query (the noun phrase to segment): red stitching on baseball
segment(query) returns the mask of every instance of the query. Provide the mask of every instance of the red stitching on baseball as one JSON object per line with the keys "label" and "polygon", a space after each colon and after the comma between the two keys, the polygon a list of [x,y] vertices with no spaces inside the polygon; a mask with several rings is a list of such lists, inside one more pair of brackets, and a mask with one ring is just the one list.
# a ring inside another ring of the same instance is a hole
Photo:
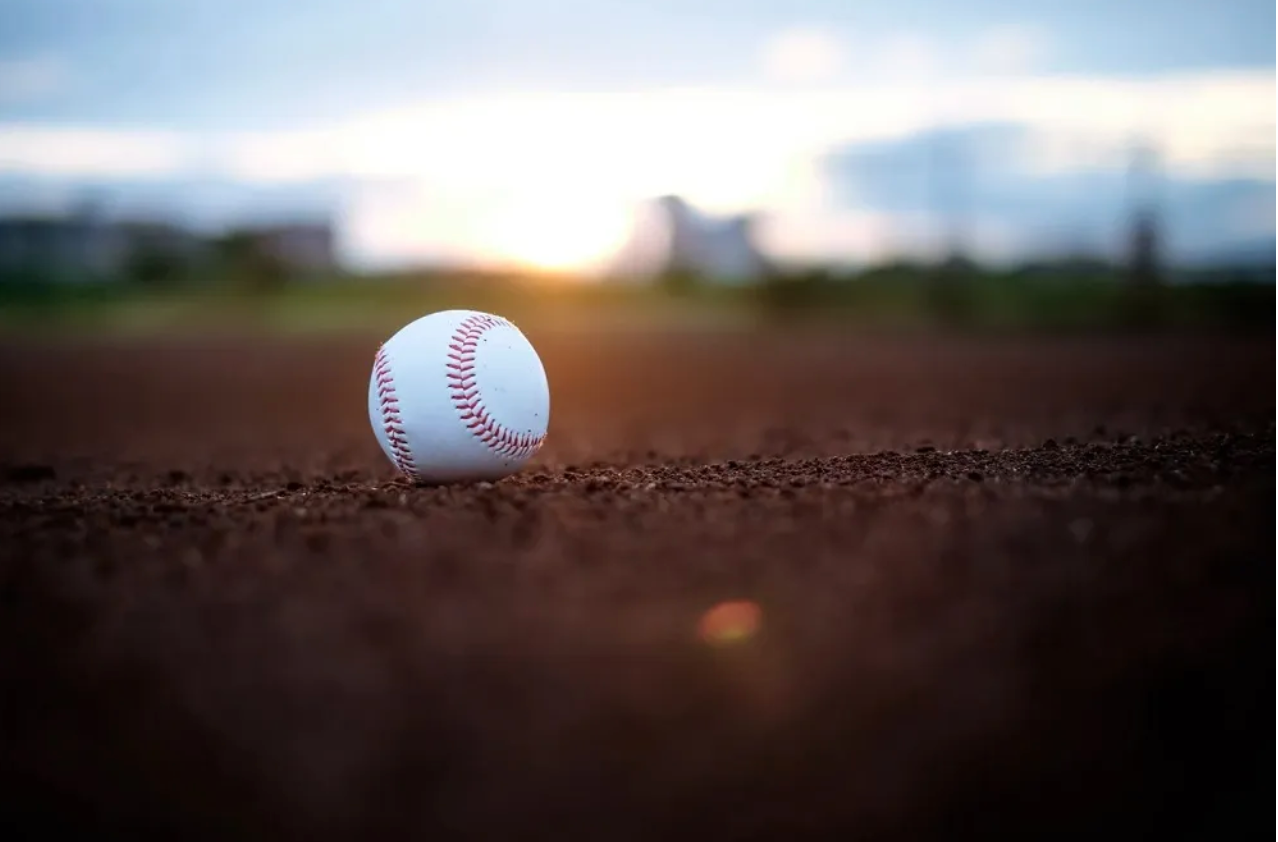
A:
{"label": "red stitching on baseball", "polygon": [[375,359],[374,373],[384,430],[394,462],[398,469],[414,479],[418,477],[412,458],[407,436],[404,430],[389,360],[383,346],[378,349]]}
{"label": "red stitching on baseball", "polygon": [[472,315],[463,320],[451,337],[446,372],[454,405],[463,423],[472,433],[497,454],[514,459],[528,458],[544,444],[545,435],[535,435],[510,430],[492,417],[483,402],[477,382],[474,362],[479,339],[491,328],[512,326],[507,320],[487,315]]}

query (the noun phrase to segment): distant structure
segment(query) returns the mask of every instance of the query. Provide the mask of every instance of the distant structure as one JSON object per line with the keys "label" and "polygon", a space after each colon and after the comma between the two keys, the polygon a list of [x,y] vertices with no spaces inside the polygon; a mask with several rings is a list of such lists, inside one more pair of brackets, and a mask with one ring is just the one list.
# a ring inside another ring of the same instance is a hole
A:
{"label": "distant structure", "polygon": [[125,251],[124,234],[109,225],[89,208],[66,217],[38,216],[16,216],[0,219],[0,273],[10,276],[39,274],[50,279],[93,280],[108,277],[120,267]]}
{"label": "distant structure", "polygon": [[334,230],[328,223],[297,223],[249,229],[249,233],[271,257],[295,273],[307,275],[329,272],[337,268]]}
{"label": "distant structure", "polygon": [[968,260],[968,237],[966,211],[968,210],[972,162],[962,138],[946,132],[938,132],[930,146],[925,172],[928,184],[929,199],[936,226],[935,243],[938,258],[943,262],[959,263]]}
{"label": "distant structure", "polygon": [[1158,162],[1155,150],[1147,144],[1138,144],[1133,148],[1129,174],[1130,231],[1127,264],[1128,285],[1125,291],[1124,320],[1132,327],[1150,327],[1159,321],[1160,298],[1159,291],[1163,281],[1160,257],[1159,214],[1156,185]]}
{"label": "distant structure", "polygon": [[[56,283],[107,283],[138,275],[151,276],[187,271],[203,265],[213,250],[213,238],[163,220],[109,219],[89,205],[63,216],[13,216],[0,218],[0,280],[20,278]],[[305,223],[243,229],[244,233],[258,243],[288,274],[305,276],[331,271],[338,266],[333,228],[329,223],[309,224]]]}
{"label": "distant structure", "polygon": [[930,197],[937,228],[936,241],[937,262],[930,271],[926,294],[928,307],[941,324],[956,325],[967,320],[970,308],[970,287],[977,269],[969,254],[966,212],[969,206],[970,168],[972,163],[964,142],[960,137],[940,131],[932,143],[926,173]]}
{"label": "distant structure", "polygon": [[1139,144],[1133,150],[1129,173],[1129,195],[1131,224],[1128,261],[1129,277],[1132,287],[1145,288],[1157,286],[1161,280],[1159,246],[1159,214],[1156,184],[1158,175],[1158,161],[1156,151],[1147,144]]}
{"label": "distant structure", "polygon": [[610,274],[631,279],[696,278],[709,282],[736,283],[759,281],[768,274],[770,263],[755,243],[757,218],[751,213],[718,218],[699,212],[679,196],[668,195],[660,198],[643,209],[631,239],[614,262]]}
{"label": "distant structure", "polygon": [[1156,286],[1160,281],[1158,250],[1159,242],[1158,219],[1153,209],[1140,209],[1133,214],[1130,242],[1130,261],[1129,265],[1130,279],[1133,286],[1140,287]]}

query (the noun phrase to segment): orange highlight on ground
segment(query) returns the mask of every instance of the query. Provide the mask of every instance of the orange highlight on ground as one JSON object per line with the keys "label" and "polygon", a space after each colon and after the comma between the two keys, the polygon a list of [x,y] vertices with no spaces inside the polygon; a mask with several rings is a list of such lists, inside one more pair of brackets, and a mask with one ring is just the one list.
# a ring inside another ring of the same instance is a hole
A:
{"label": "orange highlight on ground", "polygon": [[744,642],[756,634],[761,622],[762,610],[756,603],[748,600],[721,602],[703,614],[698,625],[698,633],[702,640],[712,645],[721,646]]}

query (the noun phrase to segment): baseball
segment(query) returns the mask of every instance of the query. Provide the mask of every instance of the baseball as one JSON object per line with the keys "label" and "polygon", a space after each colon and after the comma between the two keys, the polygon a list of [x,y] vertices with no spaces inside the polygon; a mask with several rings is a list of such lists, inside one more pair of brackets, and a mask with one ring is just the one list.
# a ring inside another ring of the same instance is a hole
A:
{"label": "baseball", "polygon": [[506,318],[478,311],[450,310],[429,314],[408,323],[381,345],[376,354],[369,386],[369,414],[374,433],[384,453],[403,474],[418,482],[432,484],[500,479],[520,469],[540,448],[546,436],[549,418],[549,387],[540,357],[523,333]]}

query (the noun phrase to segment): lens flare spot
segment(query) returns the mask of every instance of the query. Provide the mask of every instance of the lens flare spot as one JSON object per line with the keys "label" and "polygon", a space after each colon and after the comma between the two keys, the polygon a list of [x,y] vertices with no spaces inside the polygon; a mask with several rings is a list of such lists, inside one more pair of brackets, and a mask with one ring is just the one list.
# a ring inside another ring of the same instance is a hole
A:
{"label": "lens flare spot", "polygon": [[714,646],[728,646],[745,642],[756,634],[760,626],[762,611],[756,603],[748,600],[721,602],[703,614],[698,625],[699,635],[704,642]]}

